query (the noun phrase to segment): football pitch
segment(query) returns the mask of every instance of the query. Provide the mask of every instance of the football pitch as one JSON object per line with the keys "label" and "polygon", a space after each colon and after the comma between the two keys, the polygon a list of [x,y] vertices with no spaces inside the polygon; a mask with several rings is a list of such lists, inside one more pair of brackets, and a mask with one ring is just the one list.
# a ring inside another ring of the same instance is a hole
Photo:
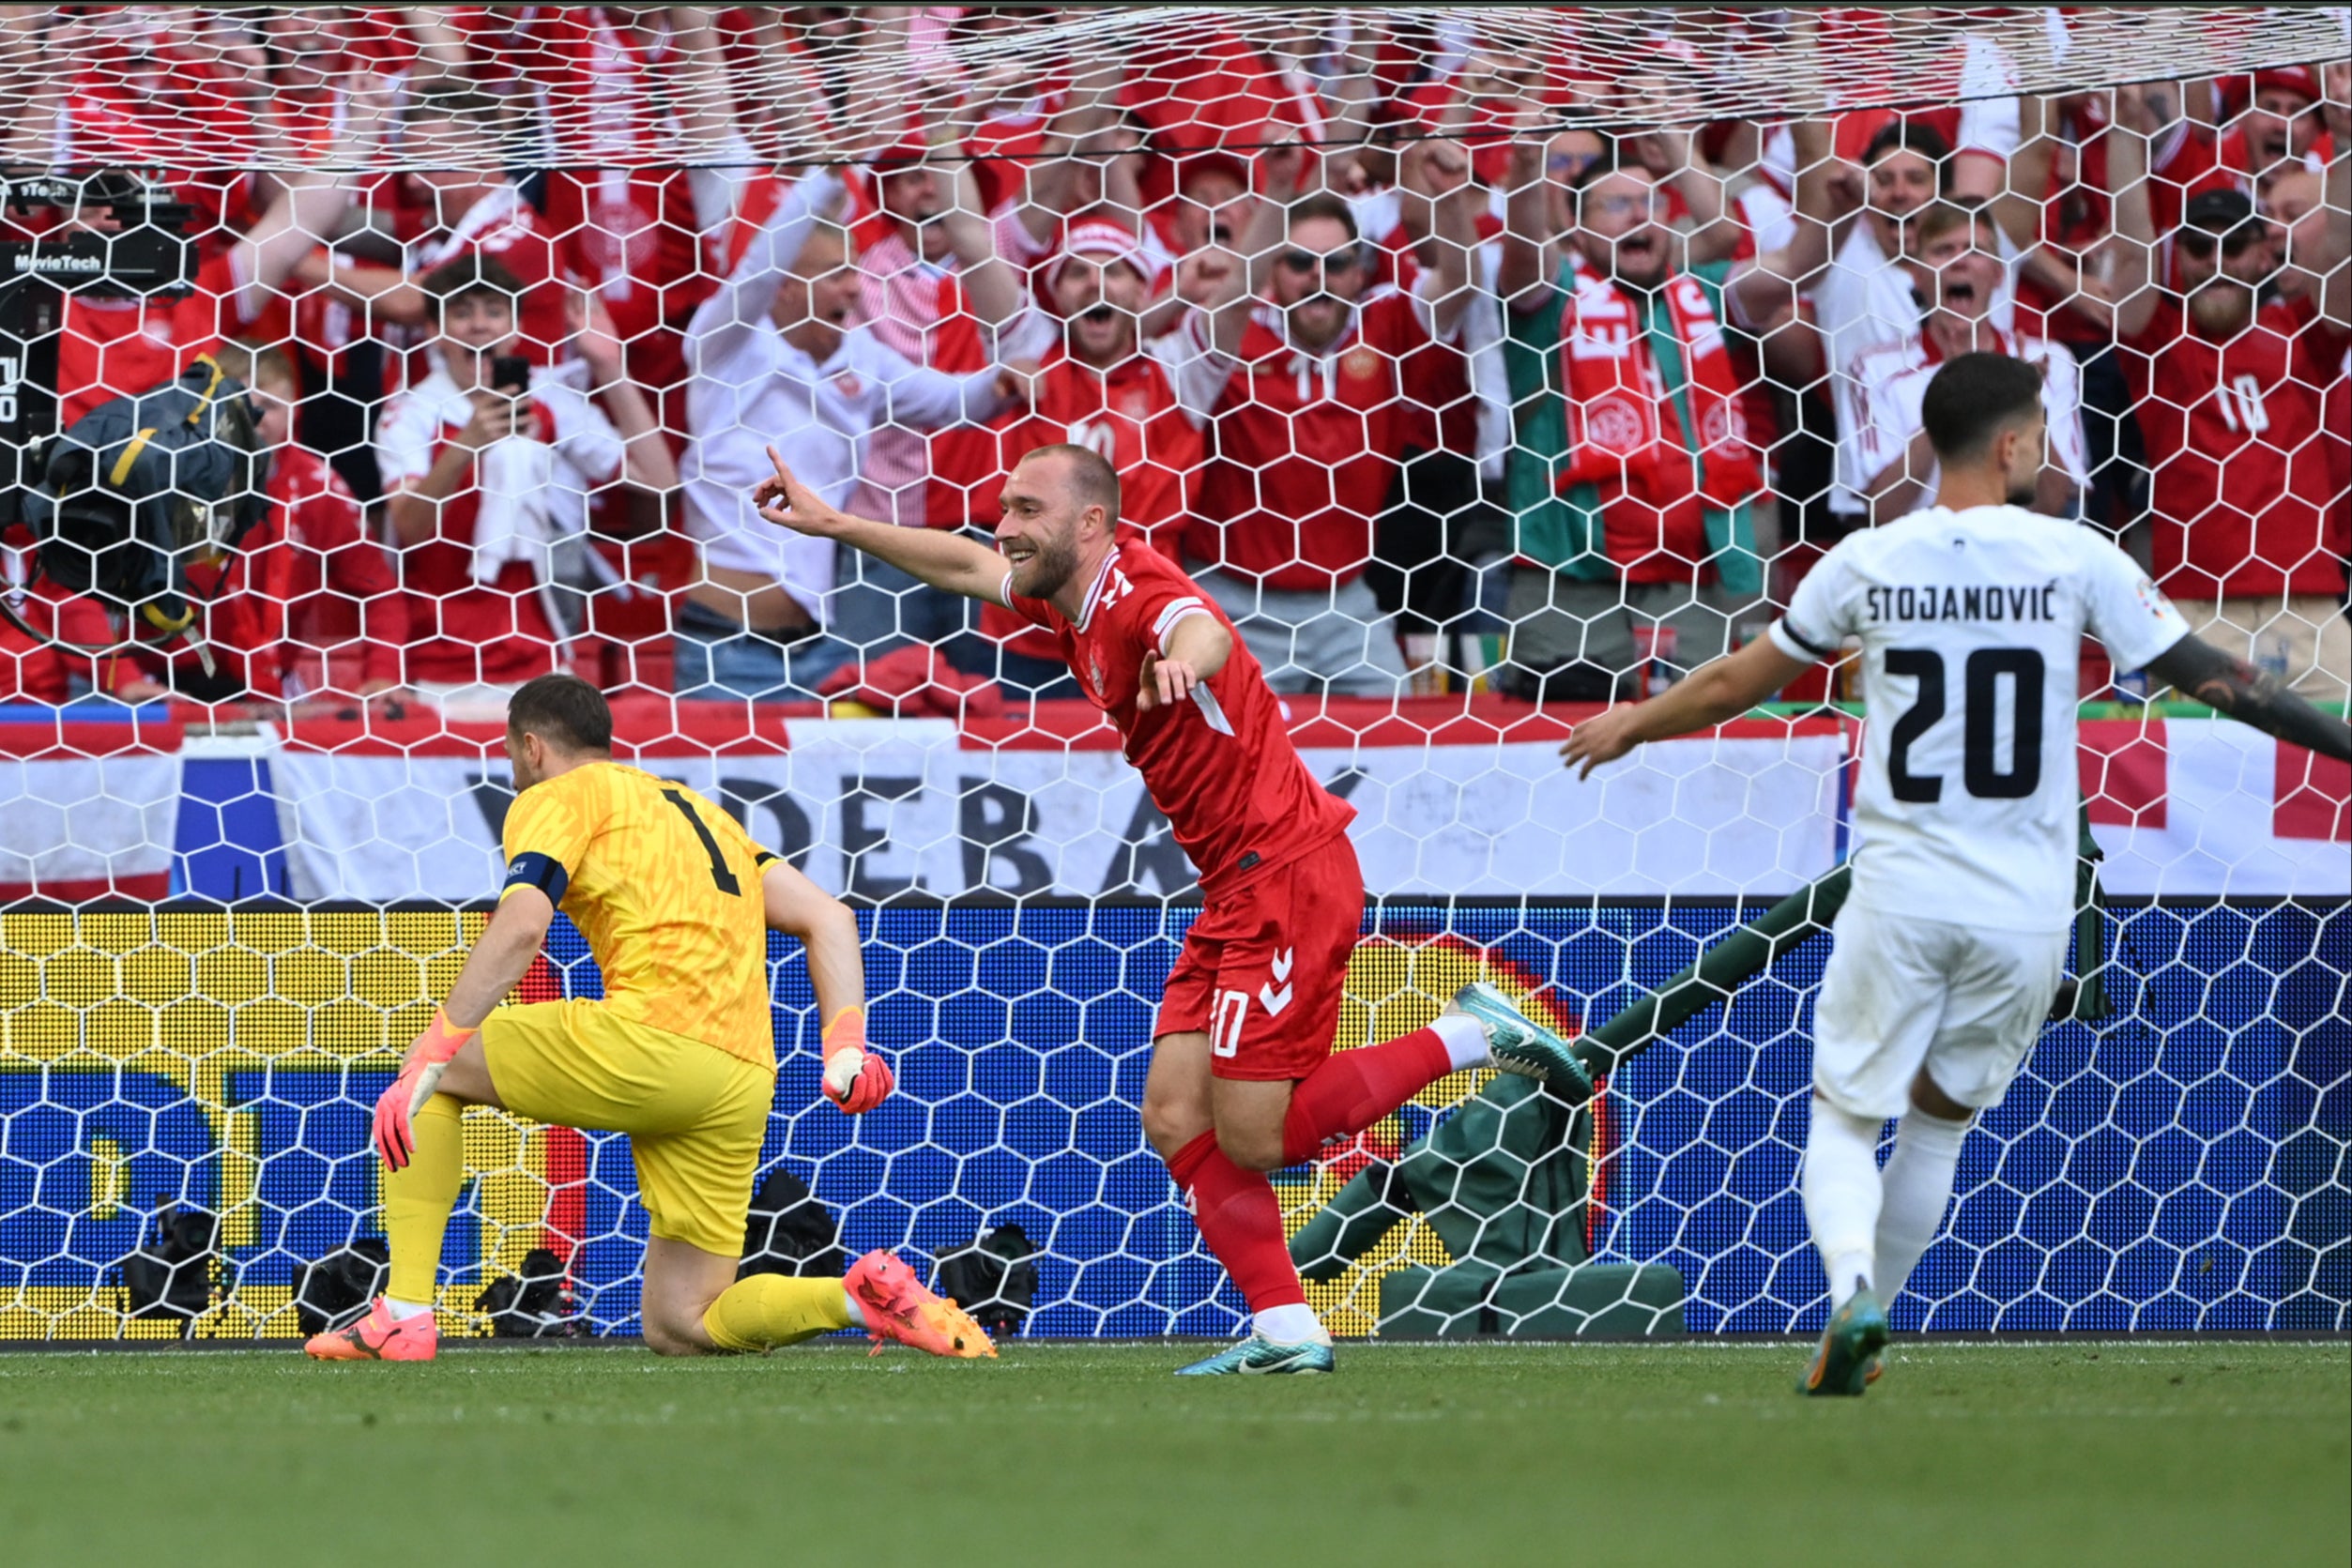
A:
{"label": "football pitch", "polygon": [[448,1349],[434,1365],[311,1365],[290,1351],[0,1354],[0,1554],[12,1563],[764,1563],[888,1564],[1625,1563],[2344,1563],[2352,1554],[2352,1347],[2344,1343],[1898,1344],[1888,1377],[1862,1402],[1802,1401],[1790,1392],[1803,1349],[1773,1346],[1344,1346],[1337,1378],[1173,1380],[1193,1346],[1012,1344],[998,1362],[950,1363],[832,1342],[753,1360],[665,1362],[635,1348]]}

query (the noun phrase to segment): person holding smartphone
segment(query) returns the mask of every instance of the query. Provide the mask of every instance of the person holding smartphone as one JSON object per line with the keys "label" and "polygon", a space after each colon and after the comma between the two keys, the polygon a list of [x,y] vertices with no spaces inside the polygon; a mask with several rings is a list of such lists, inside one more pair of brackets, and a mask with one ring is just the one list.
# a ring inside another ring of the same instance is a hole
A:
{"label": "person holding smartphone", "polygon": [[599,402],[564,372],[533,369],[515,350],[518,281],[495,259],[469,255],[437,267],[421,281],[436,317],[434,373],[387,403],[375,439],[415,639],[406,654],[405,685],[448,711],[503,711],[506,699],[525,682],[560,667],[564,634],[552,595],[554,548],[585,536],[590,495],[616,482],[662,494],[677,486],[677,470],[644,394],[621,376],[620,347],[591,303],[573,340]]}

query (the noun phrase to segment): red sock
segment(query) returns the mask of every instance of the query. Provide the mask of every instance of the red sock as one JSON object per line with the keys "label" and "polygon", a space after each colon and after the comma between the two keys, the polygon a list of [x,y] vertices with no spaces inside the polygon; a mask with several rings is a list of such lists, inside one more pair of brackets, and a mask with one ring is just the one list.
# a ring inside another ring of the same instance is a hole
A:
{"label": "red sock", "polygon": [[1225,1267],[1253,1313],[1306,1301],[1297,1271],[1289,1255],[1280,1207],[1265,1174],[1243,1171],[1221,1151],[1213,1132],[1199,1134],[1167,1162],[1170,1173],[1191,1199],[1197,1225],[1204,1242]]}
{"label": "red sock", "polygon": [[1453,1069],[1447,1045],[1434,1029],[1425,1028],[1382,1044],[1336,1052],[1295,1086],[1284,1124],[1284,1159],[1289,1164],[1307,1158],[1332,1137],[1364,1132]]}

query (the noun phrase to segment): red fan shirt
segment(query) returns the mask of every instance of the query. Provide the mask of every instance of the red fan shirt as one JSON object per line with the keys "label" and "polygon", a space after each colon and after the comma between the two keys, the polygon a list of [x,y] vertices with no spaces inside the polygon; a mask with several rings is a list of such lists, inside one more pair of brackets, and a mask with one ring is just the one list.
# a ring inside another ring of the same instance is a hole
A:
{"label": "red fan shirt", "polygon": [[2153,574],[2170,595],[2187,600],[2341,593],[2345,586],[2344,557],[2352,552],[2352,530],[2331,473],[2334,443],[2323,435],[2327,393],[2342,375],[2348,336],[2325,323],[2310,299],[2264,306],[2247,329],[2224,343],[2200,334],[2177,306],[2166,301],[2121,352],[2152,474]]}
{"label": "red fan shirt", "polygon": [[[2077,263],[2112,231],[2112,202],[2106,191],[2106,130],[2101,125],[2082,128],[2074,181],[2065,182],[2063,167],[2054,166],[2049,195],[2042,208],[2044,244]],[[2153,232],[2162,236],[2177,230],[2187,199],[2209,190],[2232,188],[2231,175],[2217,164],[2211,134],[2181,123],[2152,145],[2151,175],[2146,185]],[[2029,274],[2021,270],[2016,286],[2019,329],[2054,340],[2099,347],[2112,335],[2097,322],[2071,310]]]}
{"label": "red fan shirt", "polygon": [[[1323,789],[1298,754],[1261,669],[1226,617],[1179,568],[1138,540],[1126,539],[1105,560],[1075,623],[1045,601],[1008,595],[1009,608],[1054,635],[1085,693],[1120,731],[1124,756],[1141,772],[1149,797],[1168,818],[1174,838],[1199,871],[1204,892],[1222,893],[1344,834],[1354,810]],[[1230,658],[1186,703],[1139,712],[1136,703],[1145,655],[1165,651],[1176,626],[1192,616],[1207,616],[1225,625],[1233,641]]]}
{"label": "red fan shirt", "polygon": [[1381,291],[1364,300],[1336,340],[1319,351],[1290,344],[1273,306],[1258,306],[1235,360],[1208,346],[1206,320],[1196,312],[1183,328],[1194,352],[1178,379],[1188,406],[1212,431],[1212,457],[1184,540],[1184,554],[1196,560],[1251,574],[1276,590],[1321,588],[1360,575],[1371,553],[1373,520],[1385,507],[1404,437],[1412,433],[1413,407],[1400,391],[1404,368],[1434,344],[1423,304],[1399,292]]}
{"label": "red fan shirt", "polygon": [[626,374],[655,399],[665,429],[683,436],[686,369],[682,327],[716,282],[701,266],[701,247],[687,175],[681,170],[608,168],[551,171],[547,182],[547,222],[557,237],[557,257],[571,277],[599,296],[625,349]]}
{"label": "red fan shirt", "polygon": [[[998,510],[1003,475],[1026,453],[1046,446],[1065,443],[1086,447],[1110,461],[1121,479],[1123,527],[1171,557],[1205,452],[1202,432],[1184,413],[1166,363],[1149,353],[1135,355],[1105,373],[1070,359],[1059,345],[1043,360],[1033,405],[1002,417],[996,428],[997,449],[993,476],[975,495],[975,515],[991,519]],[[1014,650],[1032,657],[1054,658],[1060,651],[1053,638],[997,605],[983,605],[982,631]]]}
{"label": "red fan shirt", "polygon": [[677,62],[666,28],[628,24],[608,6],[519,8],[517,38],[528,51],[521,77],[536,96],[559,164],[548,176],[543,207],[559,262],[574,280],[599,294],[626,349],[628,376],[663,402],[665,426],[683,431],[683,324],[713,284],[699,265],[699,237],[688,176],[674,163],[676,145],[652,86]]}

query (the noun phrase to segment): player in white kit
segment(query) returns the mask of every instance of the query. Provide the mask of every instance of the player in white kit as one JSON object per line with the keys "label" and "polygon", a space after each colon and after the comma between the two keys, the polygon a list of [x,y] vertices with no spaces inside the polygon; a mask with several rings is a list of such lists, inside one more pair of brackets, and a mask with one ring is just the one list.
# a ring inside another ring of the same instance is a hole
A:
{"label": "player in white kit", "polygon": [[[1996,353],[1951,358],[1925,392],[1924,421],[1941,472],[1940,505],[1846,537],[1808,575],[1770,634],[1698,671],[1653,701],[1612,709],[1577,727],[1562,754],[1585,773],[1643,743],[1703,729],[1749,710],[1850,640],[1859,641],[1867,724],[1854,814],[1858,846],[1815,1014],[1814,1094],[1802,1180],[1805,1211],[1830,1282],[1832,1317],[1799,1392],[1857,1396],[1877,1375],[1890,1302],[1940,1227],[1970,1119],[2001,1101],[2057,994],[2075,907],[2078,652],[2085,632],[2100,639],[2118,671],[2142,669],[2222,711],[2331,758],[2352,758],[2352,728],[2287,693],[2279,679],[2205,645],[2129,556],[2088,527],[2026,511],[2045,457],[2038,369]],[[1886,1119],[1901,1118],[1893,1156],[1882,1173],[1875,1148]]]}

